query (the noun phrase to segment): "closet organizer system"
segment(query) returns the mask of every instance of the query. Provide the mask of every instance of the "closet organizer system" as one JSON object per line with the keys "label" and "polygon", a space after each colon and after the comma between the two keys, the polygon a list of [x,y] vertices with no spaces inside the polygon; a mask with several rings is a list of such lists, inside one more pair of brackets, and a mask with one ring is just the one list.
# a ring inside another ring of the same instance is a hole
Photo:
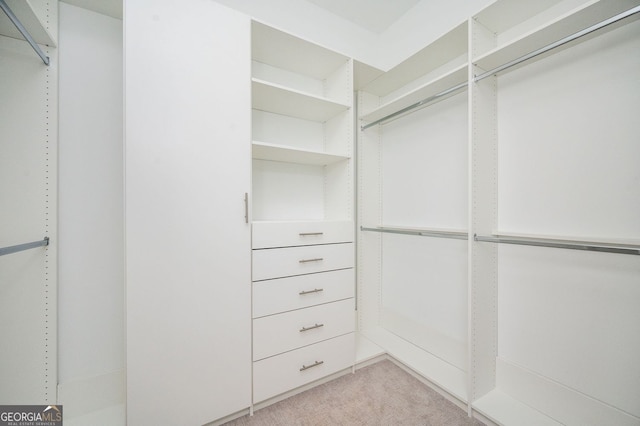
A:
{"label": "closet organizer system", "polygon": [[355,344],[354,195],[354,168],[353,61],[349,58],[253,21],[252,26],[252,153],[253,160],[252,233],[253,402],[258,404],[270,398],[354,365]]}
{"label": "closet organizer system", "polygon": [[498,0],[386,73],[362,87],[358,94],[358,112],[361,123],[358,147],[358,308],[360,339],[358,362],[379,353],[363,344],[371,341],[434,385],[473,415],[478,414],[500,424],[640,424],[640,285],[640,204],[638,127],[634,124],[640,101],[638,57],[640,36],[639,1],[538,1]]}
{"label": "closet organizer system", "polygon": [[[3,403],[23,404],[30,403],[55,403],[56,371],[56,246],[49,241],[56,236],[56,112],[56,66],[50,66],[50,54],[55,58],[55,48],[56,13],[48,2],[40,2],[35,7],[28,1],[0,0],[0,48],[2,52],[2,81],[0,87],[3,97],[3,112],[0,119],[3,130],[0,160],[0,191],[2,195],[0,216],[1,230],[0,267],[2,327],[2,366],[0,370],[0,381],[12,384],[1,388],[0,399]],[[43,236],[44,238],[29,242],[24,242]]]}

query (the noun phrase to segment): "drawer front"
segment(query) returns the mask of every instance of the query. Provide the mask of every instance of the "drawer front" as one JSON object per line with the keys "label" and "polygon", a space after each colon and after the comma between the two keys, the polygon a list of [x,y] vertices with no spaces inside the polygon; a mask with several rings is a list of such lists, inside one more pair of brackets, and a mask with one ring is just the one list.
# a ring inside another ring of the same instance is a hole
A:
{"label": "drawer front", "polygon": [[353,332],[355,328],[355,321],[354,298],[303,309],[260,318],[253,320],[253,360],[255,361],[341,335]]}
{"label": "drawer front", "polygon": [[253,283],[253,317],[255,318],[308,307],[354,297],[355,289],[355,270],[352,268],[341,270],[262,281]]}
{"label": "drawer front", "polygon": [[342,336],[259,361],[254,363],[253,373],[254,381],[254,402],[260,402],[352,366],[355,361],[355,342],[354,333]]}
{"label": "drawer front", "polygon": [[252,250],[253,281],[276,278],[334,270],[354,267],[354,250],[353,243],[344,243],[313,246],[295,247],[271,249]]}
{"label": "drawer front", "polygon": [[311,222],[254,222],[252,230],[252,246],[254,249],[261,248],[280,247],[299,246],[320,244],[350,242],[354,242],[354,224],[350,221],[313,221]]}

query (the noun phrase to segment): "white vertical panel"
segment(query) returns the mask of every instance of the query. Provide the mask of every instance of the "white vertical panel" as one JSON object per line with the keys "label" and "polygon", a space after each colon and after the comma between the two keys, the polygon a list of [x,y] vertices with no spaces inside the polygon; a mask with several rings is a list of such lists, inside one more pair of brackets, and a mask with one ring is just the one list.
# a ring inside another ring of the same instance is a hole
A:
{"label": "white vertical panel", "polygon": [[[59,301],[60,307],[60,384],[96,376],[124,369],[124,299],[123,120],[122,21],[61,2],[60,7],[60,138],[59,226],[61,234],[59,272],[60,284]],[[70,414],[72,401],[64,401],[66,414]]]}
{"label": "white vertical panel", "polygon": [[250,350],[250,226],[245,223],[244,196],[250,185],[250,19],[210,1],[134,0],[125,2],[126,185],[127,317],[127,420],[129,424],[202,424],[248,407],[251,403]]}
{"label": "white vertical panel", "polygon": [[383,190],[382,214],[384,225],[400,225],[404,227],[427,227],[465,229],[467,225],[467,101],[465,93],[450,98],[441,102],[385,125],[381,128],[383,160],[382,178]]}
{"label": "white vertical panel", "polygon": [[499,205],[500,230],[504,232],[573,236],[587,238],[621,239],[640,238],[640,169],[637,164],[640,157],[638,110],[640,103],[640,22],[635,22],[500,78],[499,115],[500,160]]}
{"label": "white vertical panel", "polygon": [[[26,41],[0,36],[0,247],[10,246],[50,238],[50,245],[0,257],[0,376],[0,401],[4,404],[45,404],[56,403],[57,364],[57,94],[57,50],[43,45],[42,50],[50,57],[50,66],[46,66]],[[35,12],[43,18],[43,24],[53,37],[57,38],[57,1],[40,1],[35,4]]]}

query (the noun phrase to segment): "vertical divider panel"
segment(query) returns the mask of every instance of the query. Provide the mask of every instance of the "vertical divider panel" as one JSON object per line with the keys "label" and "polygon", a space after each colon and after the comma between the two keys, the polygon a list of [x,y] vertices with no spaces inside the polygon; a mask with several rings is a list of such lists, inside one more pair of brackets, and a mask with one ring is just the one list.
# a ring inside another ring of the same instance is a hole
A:
{"label": "vertical divider panel", "polygon": [[[357,227],[363,226],[377,225],[382,223],[381,155],[380,136],[380,126],[375,126],[363,131],[358,131],[358,208]],[[377,325],[380,317],[380,304],[382,253],[382,233],[362,232],[358,230],[358,238],[357,242],[359,271],[357,279],[358,310],[359,330],[362,331]],[[378,105],[378,97],[361,91],[358,95],[358,111],[364,111],[371,110]]]}
{"label": "vertical divider panel", "polygon": [[492,234],[497,222],[497,172],[498,168],[497,113],[497,77],[493,76],[478,82],[474,82],[474,75],[483,71],[473,65],[473,60],[479,48],[492,42],[489,38],[490,34],[471,18],[469,36],[469,121],[469,198],[469,364],[469,413],[472,413],[472,402],[495,388],[496,378],[497,334],[497,246],[474,242],[474,234]]}

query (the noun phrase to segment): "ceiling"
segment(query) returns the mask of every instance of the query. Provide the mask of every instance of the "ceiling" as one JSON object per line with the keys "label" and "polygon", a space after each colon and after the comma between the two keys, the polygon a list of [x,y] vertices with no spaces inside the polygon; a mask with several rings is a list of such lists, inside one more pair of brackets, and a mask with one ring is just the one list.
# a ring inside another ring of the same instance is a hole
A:
{"label": "ceiling", "polygon": [[[305,0],[351,22],[371,32],[380,34],[422,0]],[[123,13],[122,0],[61,0],[67,3],[110,16],[122,19]]]}
{"label": "ceiling", "polygon": [[421,0],[306,0],[334,14],[344,18],[361,27],[378,34],[383,32],[397,20]]}

